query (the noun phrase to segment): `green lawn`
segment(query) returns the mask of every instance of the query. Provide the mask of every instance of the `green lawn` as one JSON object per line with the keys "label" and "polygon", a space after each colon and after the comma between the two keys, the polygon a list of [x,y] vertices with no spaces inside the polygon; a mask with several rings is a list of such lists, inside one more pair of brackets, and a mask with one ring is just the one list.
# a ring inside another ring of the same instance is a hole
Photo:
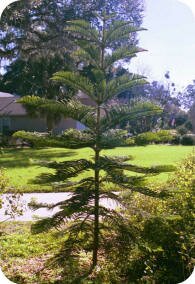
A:
{"label": "green lawn", "polygon": [[[41,173],[50,171],[47,168],[39,166],[37,160],[55,160],[60,161],[72,159],[88,158],[92,158],[93,152],[91,149],[87,148],[76,150],[72,150],[57,148],[49,148],[47,149],[3,149],[0,153],[0,167],[3,167],[7,169],[7,173],[10,179],[11,185],[18,187],[22,191],[28,192],[33,191],[52,191],[51,186],[38,186],[33,184],[33,180]],[[138,165],[149,166],[168,164],[171,165],[175,165],[192,152],[193,148],[192,146],[179,146],[157,145],[151,145],[144,147],[123,147],[110,150],[104,150],[102,154],[111,155],[130,155],[134,157],[133,163]],[[170,174],[164,173],[152,178],[149,181],[161,182],[165,182]],[[89,175],[88,171],[85,175]]]}

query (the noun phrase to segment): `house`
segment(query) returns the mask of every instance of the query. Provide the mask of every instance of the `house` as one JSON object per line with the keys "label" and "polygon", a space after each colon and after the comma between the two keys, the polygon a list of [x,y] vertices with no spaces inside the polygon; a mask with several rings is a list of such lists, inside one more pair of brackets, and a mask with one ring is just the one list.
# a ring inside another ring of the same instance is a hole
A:
{"label": "house", "polygon": [[[14,132],[20,130],[30,131],[43,132],[47,132],[47,126],[46,119],[42,118],[43,117],[35,118],[29,116],[26,110],[23,105],[17,102],[19,98],[18,96],[7,93],[0,92],[0,133],[10,132]],[[81,130],[85,128],[81,123],[70,118],[62,118],[55,126],[52,131],[56,134],[60,134],[65,130],[69,128],[73,128]],[[91,104],[90,100],[87,96],[80,92],[79,91],[78,97],[83,104],[89,105]]]}

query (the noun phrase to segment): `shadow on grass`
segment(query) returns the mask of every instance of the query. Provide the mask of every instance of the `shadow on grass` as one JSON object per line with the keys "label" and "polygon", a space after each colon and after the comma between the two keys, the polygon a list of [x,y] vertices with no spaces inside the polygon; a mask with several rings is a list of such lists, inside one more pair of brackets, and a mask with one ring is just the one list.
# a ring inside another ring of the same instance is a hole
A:
{"label": "shadow on grass", "polygon": [[26,167],[32,165],[32,161],[33,159],[33,165],[39,165],[38,161],[43,160],[49,161],[51,160],[55,160],[55,158],[64,158],[76,155],[78,153],[75,151],[66,151],[68,150],[63,151],[63,150],[59,152],[54,149],[53,150],[49,149],[6,149],[2,149],[0,153],[0,167],[9,168],[19,168]]}

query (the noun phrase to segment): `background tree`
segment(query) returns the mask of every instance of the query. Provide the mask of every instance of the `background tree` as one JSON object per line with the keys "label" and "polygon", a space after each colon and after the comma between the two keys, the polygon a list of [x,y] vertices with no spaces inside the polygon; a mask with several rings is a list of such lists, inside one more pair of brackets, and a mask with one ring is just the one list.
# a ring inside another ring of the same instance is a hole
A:
{"label": "background tree", "polygon": [[[134,120],[161,112],[160,108],[150,103],[145,103],[134,105],[112,106],[108,102],[122,92],[136,85],[145,83],[145,79],[141,75],[127,74],[109,79],[109,70],[118,60],[129,59],[142,50],[135,46],[129,45],[116,48],[116,42],[128,38],[130,34],[142,30],[125,21],[116,21],[105,14],[97,17],[98,25],[81,20],[71,21],[66,29],[70,36],[76,43],[77,47],[72,55],[76,62],[81,62],[83,67],[92,66],[85,76],[82,72],[67,72],[61,71],[54,74],[53,79],[63,85],[68,85],[75,89],[83,92],[95,103],[95,107],[83,105],[73,97],[61,102],[34,97],[24,97],[21,101],[29,111],[52,111],[61,113],[79,121],[87,127],[87,131],[76,136],[71,134],[68,140],[68,135],[57,137],[50,136],[45,138],[22,132],[16,133],[15,136],[38,142],[42,140],[45,146],[57,143],[70,148],[91,147],[94,152],[93,159],[82,159],[74,161],[55,162],[47,163],[48,167],[55,169],[55,173],[40,176],[40,182],[54,182],[66,191],[72,191],[72,195],[68,200],[55,204],[30,204],[35,208],[43,207],[52,208],[60,206],[60,210],[50,218],[42,219],[32,226],[33,232],[38,233],[56,227],[63,226],[65,219],[67,223],[63,229],[67,237],[63,247],[55,259],[65,267],[70,272],[67,267],[72,263],[75,274],[75,258],[79,259],[81,251],[92,252],[92,259],[90,272],[97,266],[100,247],[105,256],[110,251],[107,247],[111,239],[117,234],[123,236],[123,241],[131,241],[131,229],[124,216],[113,209],[109,209],[101,204],[102,198],[109,198],[124,206],[122,197],[113,191],[139,192],[146,195],[160,197],[161,193],[151,190],[144,185],[144,176],[155,174],[161,171],[171,170],[164,167],[140,167],[127,163],[128,157],[109,157],[101,154],[102,149],[116,146],[114,138],[109,135],[109,130],[124,120]],[[70,182],[69,179],[90,170],[86,178],[76,182]],[[125,171],[144,174],[140,177],[126,175]],[[107,189],[110,184],[110,190]]]}
{"label": "background tree", "polygon": [[[121,125],[122,128],[126,128],[133,134],[138,134],[143,132],[152,131],[160,128],[169,129],[175,128],[187,122],[188,118],[184,111],[180,110],[180,103],[178,97],[177,98],[178,92],[174,83],[170,82],[167,77],[168,82],[166,84],[156,81],[140,86],[136,86],[130,90],[122,93],[118,96],[118,103],[127,103],[130,101],[138,102],[139,101],[149,101],[159,105],[163,111],[160,117],[158,116],[150,118],[144,118],[141,120],[135,122],[130,128],[128,124],[126,125]],[[119,68],[119,72],[127,72],[123,68]],[[166,77],[169,75],[165,73]]]}
{"label": "background tree", "polygon": [[[69,55],[73,48],[72,42],[68,36],[65,28],[67,21],[76,18],[82,18],[96,22],[94,11],[101,12],[103,10],[114,12],[116,19],[127,19],[133,21],[137,26],[141,25],[143,6],[142,0],[130,1],[125,1],[113,0],[106,1],[100,0],[96,1],[60,0],[28,0],[30,1],[22,0],[12,4],[4,10],[0,25],[0,63],[3,73],[0,79],[0,90],[6,92],[15,93],[20,96],[29,95],[37,95],[43,97],[60,99],[59,93],[71,91],[68,89],[59,89],[50,79],[53,73],[61,69],[66,70],[76,70],[80,66],[74,66]],[[48,129],[51,130],[53,125],[58,121],[59,117],[52,117],[49,112],[47,118]],[[136,41],[136,31],[131,38],[126,39],[126,41],[130,40],[132,43]],[[114,44],[120,44],[119,42]]]}
{"label": "background tree", "polygon": [[115,14],[115,18],[120,19],[125,19],[133,22],[138,26],[140,25],[142,20],[143,4],[141,0],[131,1],[127,1],[111,0],[107,1],[101,0],[96,1],[60,0],[31,0],[27,1],[21,0],[10,5],[3,13],[0,27],[1,33],[0,58],[5,59],[28,58],[34,56],[48,56],[52,54],[64,54],[65,50],[70,50],[71,48],[69,39],[65,30],[66,21],[76,18],[81,18],[93,21],[95,18],[94,12],[101,12],[103,9]]}
{"label": "background tree", "polygon": [[195,81],[193,81],[193,83],[188,85],[183,92],[180,93],[178,97],[183,108],[187,111],[189,120],[190,120],[192,127],[193,132],[195,133]]}
{"label": "background tree", "polygon": [[192,126],[193,133],[195,133],[195,102],[191,107],[188,114],[189,114],[189,118],[191,122]]}
{"label": "background tree", "polygon": [[178,98],[180,100],[180,104],[186,109],[190,109],[195,102],[195,80],[191,83],[193,84],[189,84],[184,90],[184,91],[179,93]]}

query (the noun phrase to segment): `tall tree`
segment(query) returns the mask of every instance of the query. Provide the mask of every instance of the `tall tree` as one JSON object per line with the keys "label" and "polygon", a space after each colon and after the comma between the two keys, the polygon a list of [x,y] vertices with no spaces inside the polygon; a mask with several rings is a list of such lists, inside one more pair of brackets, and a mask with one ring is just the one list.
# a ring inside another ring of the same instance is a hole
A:
{"label": "tall tree", "polygon": [[2,59],[6,58],[11,59],[22,58],[28,58],[34,56],[48,56],[52,54],[64,54],[65,50],[70,50],[71,46],[66,32],[64,28],[67,21],[76,18],[83,18],[91,21],[95,20],[94,11],[100,12],[103,9],[115,14],[115,18],[121,19],[123,18],[133,21],[138,27],[140,24],[142,19],[143,5],[142,0],[128,1],[111,0],[107,1],[101,0],[96,1],[82,0],[83,1],[75,0],[28,0],[30,1],[22,0],[11,4],[3,13],[0,25],[0,37],[1,41],[0,48],[0,56]]}
{"label": "tall tree", "polygon": [[[50,98],[55,97],[59,90],[56,85],[51,83],[50,78],[53,73],[59,70],[63,67],[64,70],[72,70],[75,66],[70,61],[69,54],[73,47],[72,43],[65,28],[67,21],[76,18],[81,18],[89,19],[93,22],[95,19],[94,11],[101,11],[103,9],[115,14],[115,18],[132,20],[137,26],[141,25],[143,6],[142,0],[128,1],[111,0],[107,1],[101,0],[96,1],[62,0],[21,0],[11,4],[3,13],[0,24],[0,56],[1,66],[4,70],[5,74],[0,79],[0,89],[4,91],[17,93],[19,95],[38,95]],[[132,41],[135,37],[132,37],[127,39]]]}
{"label": "tall tree", "polygon": [[181,106],[187,111],[189,119],[192,125],[192,129],[195,134],[195,80],[193,80],[192,84],[190,84],[185,88],[183,92],[179,93],[178,98],[180,101]]}
{"label": "tall tree", "polygon": [[192,106],[194,103],[195,105],[195,80],[193,80],[192,84],[189,84],[184,90],[184,91],[179,93],[178,96],[179,101],[180,99],[180,103],[185,109],[189,110]]}
{"label": "tall tree", "polygon": [[50,79],[53,74],[63,67],[63,69],[67,71],[73,69],[73,65],[69,56],[68,55],[64,56],[57,55],[48,58],[42,57],[35,59],[30,59],[27,61],[23,59],[19,59],[10,64],[7,68],[7,72],[2,77],[0,81],[0,90],[6,92],[15,93],[21,96],[30,95],[34,95],[42,97],[50,98],[54,98],[58,96],[60,91],[58,86],[51,81]]}
{"label": "tall tree", "polygon": [[[65,28],[67,21],[76,18],[84,18],[92,21],[96,21],[94,11],[102,11],[103,8],[111,13],[115,13],[115,18],[121,19],[125,18],[131,20],[139,26],[141,22],[143,9],[142,0],[130,1],[125,1],[113,0],[106,1],[102,0],[95,1],[63,0],[21,0],[11,4],[3,13],[0,24],[0,64],[5,73],[0,78],[0,90],[6,92],[15,93],[20,96],[29,95],[37,95],[43,97],[61,99],[60,93],[68,92],[68,88],[62,90],[50,80],[52,74],[61,69],[70,71],[77,68],[70,59],[69,54],[73,48],[72,42],[68,36]],[[59,117],[54,117],[49,112],[47,118],[48,129],[52,130],[52,126],[55,124]],[[135,32],[134,36],[125,40],[135,41]]]}
{"label": "tall tree", "polygon": [[[41,176],[40,181],[49,183],[53,182],[66,191],[72,191],[72,196],[67,200],[54,204],[31,204],[35,208],[45,207],[54,208],[60,205],[60,210],[50,218],[42,219],[32,226],[33,232],[37,233],[48,230],[54,227],[60,227],[67,220],[65,231],[67,237],[64,246],[56,257],[57,260],[65,265],[72,259],[79,258],[80,251],[92,252],[92,259],[90,272],[97,266],[100,249],[106,251],[106,237],[113,237],[121,233],[124,237],[123,241],[131,239],[130,229],[123,214],[119,214],[116,210],[107,208],[100,202],[104,197],[115,201],[125,207],[122,197],[114,191],[139,192],[146,195],[159,197],[162,193],[156,192],[144,186],[144,179],[147,174],[156,174],[161,171],[166,171],[170,169],[159,167],[146,168],[127,163],[130,157],[110,157],[102,154],[103,149],[117,146],[116,142],[109,130],[124,120],[130,120],[139,119],[143,116],[147,117],[161,112],[160,108],[150,103],[145,103],[134,105],[126,105],[114,106],[108,102],[122,92],[138,84],[145,84],[145,79],[141,76],[133,74],[126,74],[113,78],[109,77],[109,71],[119,60],[130,59],[142,50],[136,46],[128,45],[116,48],[116,42],[128,38],[133,33],[142,30],[125,21],[116,21],[110,16],[104,15],[96,17],[98,25],[82,20],[70,21],[66,30],[74,41],[77,47],[72,54],[75,61],[82,63],[83,68],[90,65],[90,71],[85,73],[81,72],[67,72],[61,71],[54,74],[53,79],[63,85],[68,85],[75,89],[83,92],[94,102],[95,106],[86,106],[82,104],[73,97],[61,102],[35,97],[24,97],[21,101],[29,111],[44,112],[51,111],[61,113],[65,116],[71,117],[79,121],[87,127],[87,131],[78,135],[67,135],[59,137],[50,136],[43,138],[31,133],[19,132],[14,135],[44,145],[49,145],[73,148],[90,147],[94,151],[93,159],[81,159],[74,161],[55,162],[47,163],[48,167],[55,169],[55,173]],[[75,182],[70,182],[69,179],[89,170],[87,177]],[[143,174],[142,177],[126,175],[126,171]],[[110,191],[107,185],[111,186]]]}

